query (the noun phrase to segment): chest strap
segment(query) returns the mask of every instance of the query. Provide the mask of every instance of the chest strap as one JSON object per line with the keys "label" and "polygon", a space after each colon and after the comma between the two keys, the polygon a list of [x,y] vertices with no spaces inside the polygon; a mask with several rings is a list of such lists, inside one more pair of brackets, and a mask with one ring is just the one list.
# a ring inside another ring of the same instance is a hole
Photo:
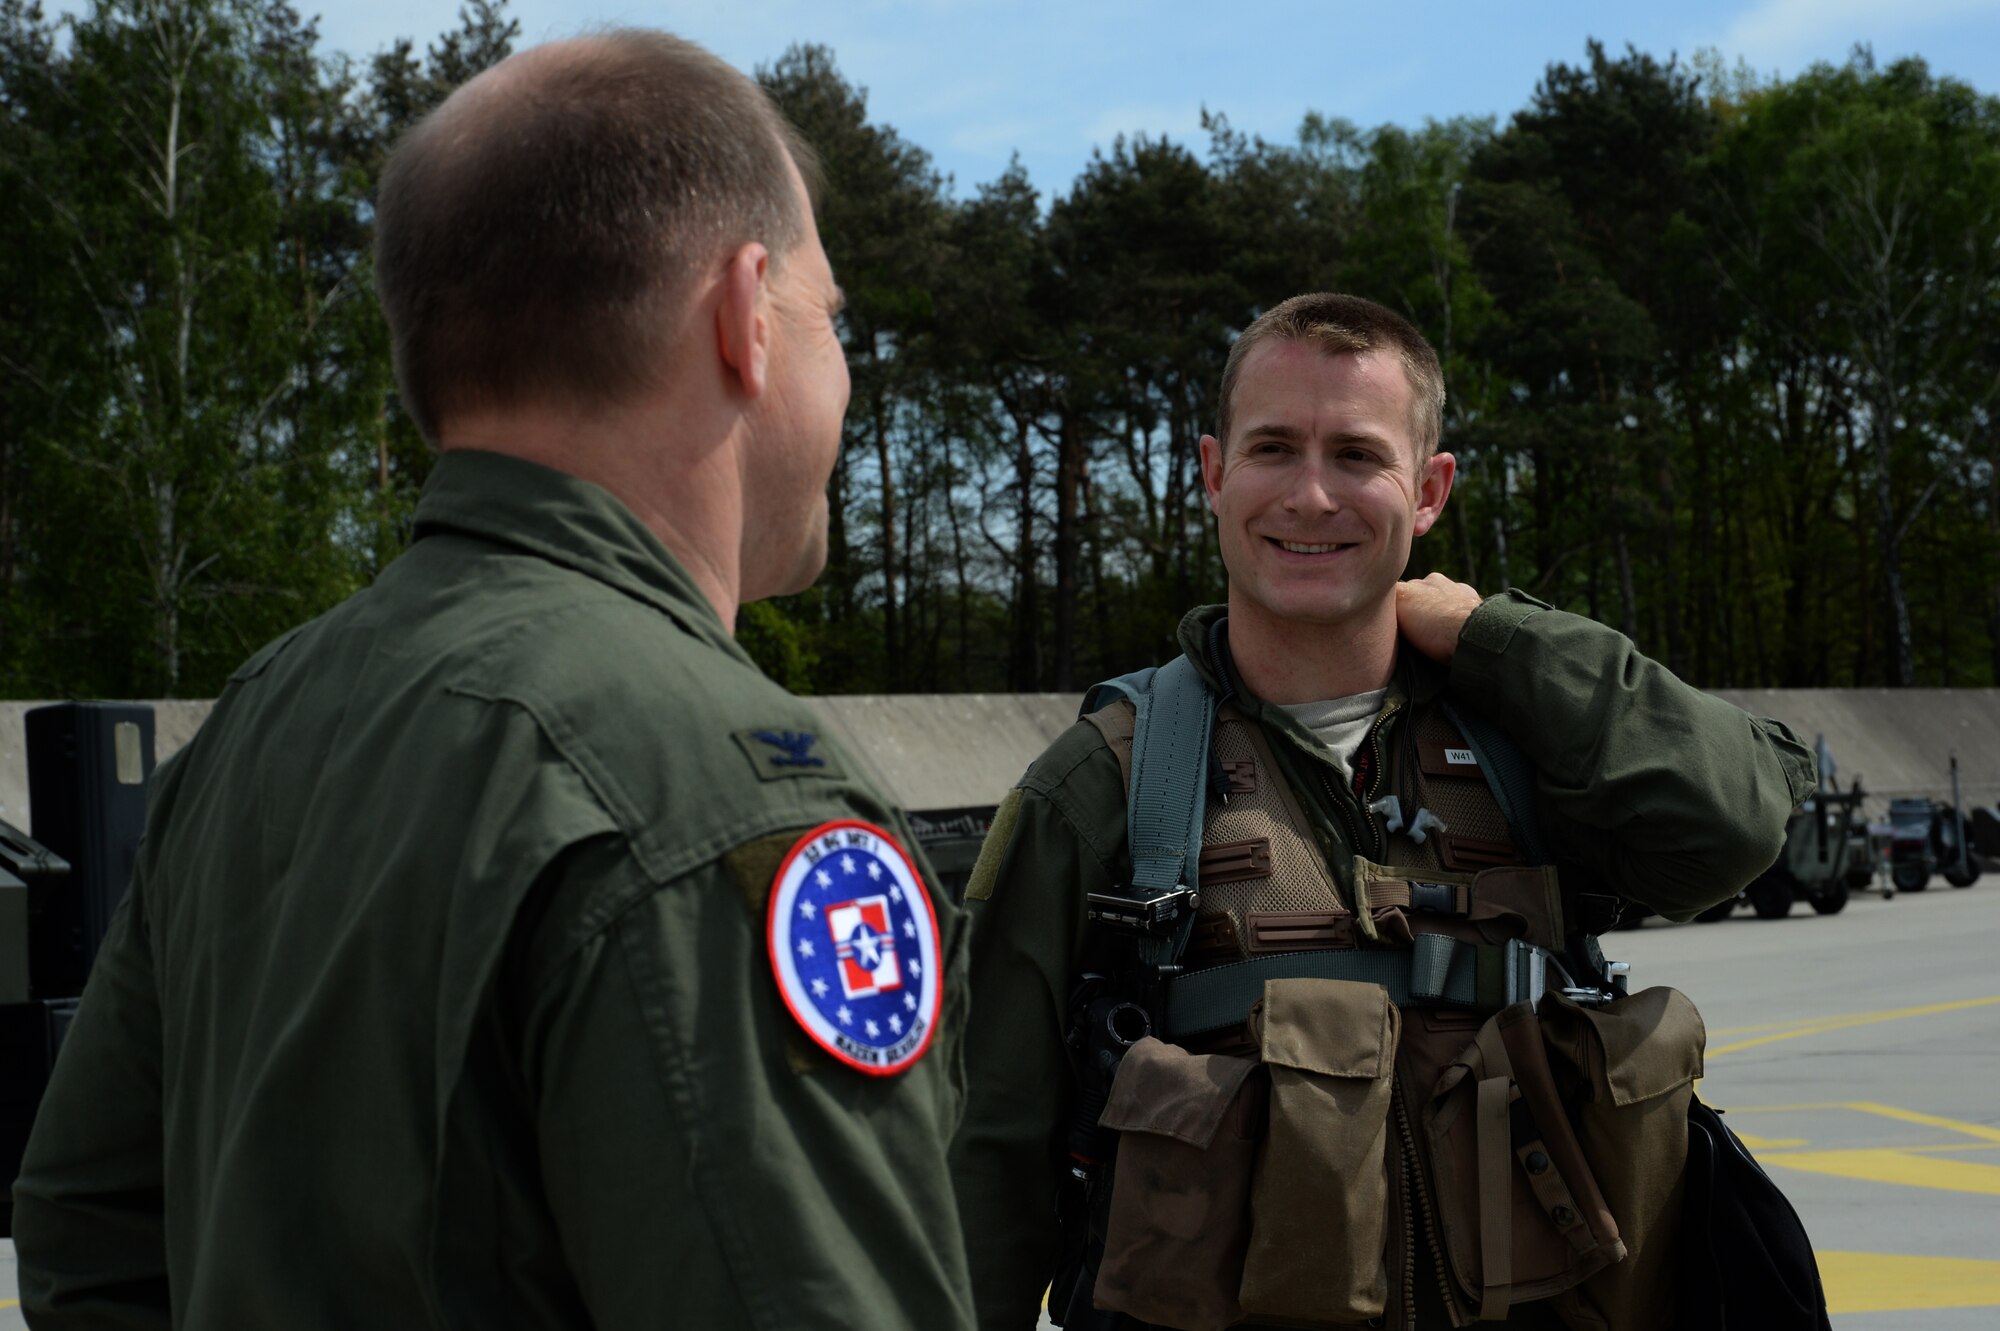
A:
{"label": "chest strap", "polygon": [[1538,1002],[1554,971],[1557,984],[1569,983],[1558,962],[1546,950],[1517,939],[1498,944],[1475,944],[1429,933],[1417,935],[1413,948],[1325,950],[1275,953],[1179,975],[1165,983],[1164,1039],[1180,1041],[1241,1025],[1252,1006],[1263,998],[1267,979],[1314,978],[1349,980],[1381,986],[1398,1006],[1452,1006],[1495,1011],[1519,1001]]}

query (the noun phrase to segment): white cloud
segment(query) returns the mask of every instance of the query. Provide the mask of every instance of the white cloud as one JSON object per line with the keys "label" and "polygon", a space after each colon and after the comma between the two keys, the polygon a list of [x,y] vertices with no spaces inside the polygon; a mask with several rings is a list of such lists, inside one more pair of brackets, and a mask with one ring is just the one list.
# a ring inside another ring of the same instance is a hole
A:
{"label": "white cloud", "polygon": [[1880,0],[1760,0],[1732,22],[1719,44],[1726,58],[1744,57],[1755,67],[1781,66],[1788,75],[1804,63],[1818,59],[1840,59],[1856,41],[1877,41],[1969,15],[2000,13],[2000,0],[1901,0],[1889,5]]}

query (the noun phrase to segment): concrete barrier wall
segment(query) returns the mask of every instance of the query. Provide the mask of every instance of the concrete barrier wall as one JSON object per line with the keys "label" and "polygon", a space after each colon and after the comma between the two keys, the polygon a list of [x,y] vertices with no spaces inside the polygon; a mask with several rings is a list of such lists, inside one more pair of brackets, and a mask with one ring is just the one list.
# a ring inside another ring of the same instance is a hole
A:
{"label": "concrete barrier wall", "polygon": [[1878,812],[1890,798],[1912,796],[1950,799],[1949,758],[1956,752],[1966,805],[1991,805],[2000,799],[2000,689],[1775,689],[1771,690],[1715,690],[1718,695],[1748,711],[1783,721],[1809,745],[1824,734],[1837,765],[1836,780],[1845,789],[1858,775],[1868,796],[1867,807]]}
{"label": "concrete barrier wall", "polygon": [[[911,809],[957,809],[994,805],[1030,762],[1072,721],[1081,696],[1076,694],[836,695],[809,699],[830,732],[900,802]],[[1860,775],[1876,811],[1890,798],[1907,795],[1949,798],[1948,756],[1956,751],[1967,805],[2000,802],[2000,689],[1860,690],[1720,690],[1717,694],[1747,710],[1784,721],[1809,745],[1824,734],[1838,765],[1837,780],[1844,787]],[[31,830],[21,716],[37,702],[0,703],[0,819]],[[157,758],[163,760],[187,742],[211,709],[208,701],[155,702]]]}
{"label": "concrete barrier wall", "polygon": [[[823,719],[827,730],[905,807],[922,809],[951,809],[994,805],[1025,768],[1073,720],[1081,695],[1043,694],[970,695],[834,696],[807,699]],[[0,702],[0,819],[32,831],[22,716],[43,702]],[[213,706],[211,701],[154,701],[156,758],[162,762],[190,740]]]}

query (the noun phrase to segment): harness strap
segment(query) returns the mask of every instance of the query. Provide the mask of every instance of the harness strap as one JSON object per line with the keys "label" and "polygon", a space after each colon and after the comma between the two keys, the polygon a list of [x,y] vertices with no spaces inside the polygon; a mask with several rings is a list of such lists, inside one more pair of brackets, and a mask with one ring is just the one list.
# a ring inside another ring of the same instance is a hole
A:
{"label": "harness strap", "polygon": [[1535,802],[1536,774],[1526,757],[1506,735],[1482,715],[1457,708],[1442,699],[1439,706],[1467,742],[1509,828],[1533,865],[1553,862],[1541,837]]}
{"label": "harness strap", "polygon": [[1519,939],[1496,945],[1466,943],[1442,934],[1418,934],[1411,949],[1358,949],[1301,951],[1269,954],[1175,976],[1164,984],[1163,1038],[1180,1041],[1240,1025],[1263,994],[1266,980],[1292,978],[1340,979],[1379,985],[1398,1006],[1450,1006],[1496,1010],[1514,1002],[1538,1000],[1545,982],[1547,953]]}
{"label": "harness strap", "polygon": [[1491,1023],[1476,1037],[1485,1075],[1476,1084],[1477,1187],[1482,1281],[1479,1321],[1503,1321],[1511,1301],[1513,1240],[1511,1193],[1510,1107],[1513,1082],[1511,1060]]}
{"label": "harness strap", "polygon": [[1132,774],[1128,796],[1128,821],[1134,888],[1158,890],[1196,886],[1206,793],[1207,755],[1216,702],[1191,663],[1184,655],[1156,671],[1149,688],[1134,697],[1137,710],[1132,753]]}
{"label": "harness strap", "polygon": [[1467,885],[1418,880],[1379,879],[1367,885],[1364,907],[1369,912],[1382,907],[1398,907],[1407,910],[1426,911],[1462,917],[1470,915],[1473,908],[1471,889]]}
{"label": "harness strap", "polygon": [[[1183,656],[1151,673],[1141,687],[1122,690],[1134,703],[1135,717],[1128,796],[1128,834],[1133,873],[1130,888],[1121,894],[1141,903],[1197,889],[1205,810],[1210,739],[1217,702],[1190,660]],[[1156,970],[1176,965],[1193,931],[1196,913],[1192,899],[1181,907],[1171,933],[1140,935],[1137,946],[1141,963]]]}

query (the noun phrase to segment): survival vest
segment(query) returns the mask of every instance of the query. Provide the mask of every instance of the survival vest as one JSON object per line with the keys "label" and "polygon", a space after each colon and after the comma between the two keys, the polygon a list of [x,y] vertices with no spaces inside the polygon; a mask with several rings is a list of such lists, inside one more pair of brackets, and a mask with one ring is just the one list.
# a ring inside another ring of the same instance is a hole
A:
{"label": "survival vest", "polygon": [[1534,820],[1532,768],[1498,729],[1444,700],[1385,715],[1370,732],[1360,766],[1386,828],[1346,828],[1353,854],[1352,899],[1344,898],[1315,832],[1258,722],[1215,696],[1187,658],[1094,687],[1083,710],[1118,758],[1127,783],[1131,884],[1088,900],[1090,926],[1125,941],[1125,992],[1146,1009],[1152,1033],[1123,1050],[1098,1123],[1118,1133],[1114,1188],[1098,1209],[1093,1304],[1148,1322],[1191,1328],[1269,1321],[1298,1326],[1417,1325],[1506,1320],[1524,1302],[1566,1327],[1664,1331],[1674,1323],[1673,1263],[1692,1084],[1700,1073],[1704,1030],[1691,1002],[1668,988],[1628,996],[1587,931],[1566,923],[1564,890]]}

